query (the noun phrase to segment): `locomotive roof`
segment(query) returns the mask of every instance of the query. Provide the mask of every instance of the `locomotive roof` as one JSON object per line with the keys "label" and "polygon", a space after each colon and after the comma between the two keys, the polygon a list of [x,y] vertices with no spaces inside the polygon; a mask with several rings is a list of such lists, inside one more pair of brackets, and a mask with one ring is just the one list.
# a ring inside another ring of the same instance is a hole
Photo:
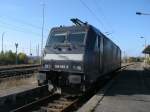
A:
{"label": "locomotive roof", "polygon": [[51,32],[69,32],[67,31],[74,32],[80,32],[87,31],[89,29],[89,25],[81,25],[83,26],[76,25],[78,26],[74,25],[72,26],[65,26],[55,27],[51,29]]}
{"label": "locomotive roof", "polygon": [[100,31],[98,30],[100,29],[95,28],[97,27],[92,26],[95,31],[96,32],[100,35],[101,35],[110,41],[117,47],[120,49],[118,45],[117,45],[109,38]]}
{"label": "locomotive roof", "polygon": [[105,35],[98,29],[95,27],[91,25],[87,24],[88,25],[80,25],[82,26],[78,25],[66,26],[54,27],[51,29],[51,33],[55,32],[56,34],[56,32],[61,33],[70,31],[68,32],[85,32],[83,31],[87,32],[89,29],[90,28],[91,28],[97,33],[100,35],[101,35],[106,38],[110,41],[117,47],[119,48],[119,46],[118,46],[110,39]]}

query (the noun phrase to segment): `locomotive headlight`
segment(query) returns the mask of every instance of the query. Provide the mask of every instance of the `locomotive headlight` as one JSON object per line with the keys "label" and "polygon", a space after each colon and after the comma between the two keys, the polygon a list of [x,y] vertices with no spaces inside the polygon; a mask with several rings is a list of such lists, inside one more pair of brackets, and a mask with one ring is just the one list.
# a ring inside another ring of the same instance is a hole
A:
{"label": "locomotive headlight", "polygon": [[82,67],[80,66],[75,67],[78,69],[76,70],[82,70]]}
{"label": "locomotive headlight", "polygon": [[48,69],[50,67],[48,66],[50,65],[46,64],[45,63],[44,68]]}
{"label": "locomotive headlight", "polygon": [[47,69],[51,68],[51,65],[49,64],[44,64],[44,68]]}

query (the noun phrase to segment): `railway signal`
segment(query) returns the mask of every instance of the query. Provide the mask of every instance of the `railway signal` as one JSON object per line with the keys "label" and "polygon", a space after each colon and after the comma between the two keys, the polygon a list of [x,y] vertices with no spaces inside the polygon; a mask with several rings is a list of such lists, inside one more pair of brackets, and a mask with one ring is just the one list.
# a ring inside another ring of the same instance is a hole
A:
{"label": "railway signal", "polygon": [[16,64],[18,64],[17,52],[18,44],[19,43],[15,43],[16,51]]}

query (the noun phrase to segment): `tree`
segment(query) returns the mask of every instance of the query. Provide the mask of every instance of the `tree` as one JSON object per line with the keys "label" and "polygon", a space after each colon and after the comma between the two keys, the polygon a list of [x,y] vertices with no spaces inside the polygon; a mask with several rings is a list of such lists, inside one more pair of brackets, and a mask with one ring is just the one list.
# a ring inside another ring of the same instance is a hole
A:
{"label": "tree", "polygon": [[4,53],[0,53],[0,65],[4,65],[5,63],[5,58]]}
{"label": "tree", "polygon": [[[4,65],[15,64],[16,58],[16,53],[14,53],[10,50],[8,51],[4,52],[6,53],[2,52],[0,54],[0,65]],[[28,60],[27,55],[24,53],[20,53],[17,55],[19,64],[27,64]]]}
{"label": "tree", "polygon": [[13,53],[10,49],[9,51],[5,52],[4,57],[5,55],[5,64],[14,64],[15,62],[15,55],[17,54]]}
{"label": "tree", "polygon": [[28,59],[26,54],[24,53],[19,53],[18,56],[18,60],[19,64],[26,64]]}

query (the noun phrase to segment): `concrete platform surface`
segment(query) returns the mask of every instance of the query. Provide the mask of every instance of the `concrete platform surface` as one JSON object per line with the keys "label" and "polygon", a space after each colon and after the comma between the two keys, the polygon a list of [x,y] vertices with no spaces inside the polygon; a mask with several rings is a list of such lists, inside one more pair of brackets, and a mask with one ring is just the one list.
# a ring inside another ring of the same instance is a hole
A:
{"label": "concrete platform surface", "polygon": [[105,93],[104,97],[101,102],[100,101],[94,110],[96,112],[150,112],[150,73],[146,71],[145,72],[140,64],[136,64],[129,67],[121,73],[119,75],[116,80],[113,84],[111,88]]}
{"label": "concrete platform surface", "polygon": [[[91,100],[80,109],[79,108],[79,112],[150,112],[150,72],[148,71],[144,71],[142,64],[138,63],[137,64],[129,66],[124,70],[109,84],[108,83],[108,87],[105,87],[104,90],[100,90]],[[92,107],[94,108],[89,108]]]}

